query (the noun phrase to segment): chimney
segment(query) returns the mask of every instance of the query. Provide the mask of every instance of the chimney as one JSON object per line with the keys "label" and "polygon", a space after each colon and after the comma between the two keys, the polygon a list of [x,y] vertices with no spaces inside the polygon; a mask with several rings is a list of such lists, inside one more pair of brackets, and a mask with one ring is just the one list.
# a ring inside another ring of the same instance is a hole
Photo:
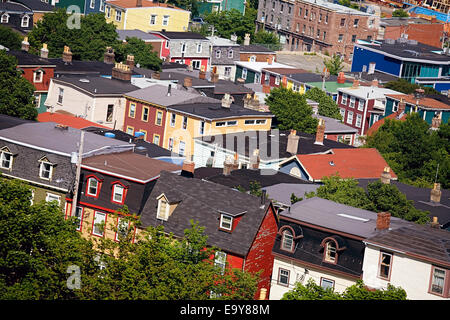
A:
{"label": "chimney", "polygon": [[339,72],[337,79],[337,83],[342,84],[346,82],[344,81],[346,81],[344,72]]}
{"label": "chimney", "polygon": [[205,80],[206,78],[206,72],[202,70],[200,70],[199,73],[199,79],[201,79]]}
{"label": "chimney", "polygon": [[129,66],[130,70],[133,70],[134,66],[135,66],[134,55],[127,55],[126,64],[127,65]]}
{"label": "chimney", "polygon": [[192,87],[192,78],[190,77],[185,77],[184,80],[184,87],[187,88]]}
{"label": "chimney", "polygon": [[252,95],[249,93],[247,93],[245,97],[243,99],[244,104],[244,108],[250,108],[250,104],[252,99]]}
{"label": "chimney", "polygon": [[268,65],[272,65],[272,59],[270,57],[266,59],[268,60],[267,61]]}
{"label": "chimney", "polygon": [[136,0],[136,7],[142,7],[142,0]]}
{"label": "chimney", "polygon": [[244,45],[247,46],[250,44],[250,34],[248,33],[246,33],[244,39]]}
{"label": "chimney", "polygon": [[377,214],[376,229],[379,230],[385,230],[389,229],[390,223],[391,214],[388,212],[381,212]]}
{"label": "chimney", "polygon": [[64,46],[64,50],[62,56],[62,58],[63,62],[67,63],[71,63],[72,61],[72,52],[71,52],[69,47],[68,46]]}
{"label": "chimney", "polygon": [[237,36],[238,35],[234,34],[230,36],[232,37],[230,38],[233,43],[236,44],[237,42]]}
{"label": "chimney", "polygon": [[232,101],[231,97],[229,93],[225,93],[223,97],[222,98],[221,102],[222,104],[222,108],[226,108],[229,109],[232,103]]}
{"label": "chimney", "polygon": [[119,63],[115,63],[115,67],[112,70],[112,78],[119,80],[127,81],[131,81],[131,77],[132,73],[129,66],[121,62]]}
{"label": "chimney", "polygon": [[232,167],[233,170],[237,170],[239,167],[239,162],[238,158],[239,158],[237,151],[234,155],[234,157]]}
{"label": "chimney", "polygon": [[406,103],[404,99],[402,98],[401,98],[398,104],[398,112],[399,114],[404,113],[406,107]]}
{"label": "chimney", "polygon": [[431,188],[430,196],[430,200],[431,202],[440,203],[441,197],[442,191],[441,193],[440,187],[440,183],[434,183],[434,186],[432,190]]}
{"label": "chimney", "polygon": [[377,79],[373,79],[371,83],[371,86],[374,87],[379,87],[379,83]]}
{"label": "chimney", "polygon": [[437,114],[432,118],[432,120],[431,129],[434,130],[438,130],[440,126],[442,121],[441,117],[441,113]]}
{"label": "chimney", "polygon": [[114,51],[112,47],[108,47],[107,46],[106,51],[104,54],[104,63],[109,64],[114,64],[115,62],[115,56]]}
{"label": "chimney", "polygon": [[194,177],[195,165],[194,161],[192,160],[192,156],[190,155],[186,155],[186,157],[182,165],[182,170],[181,175],[187,177]]}
{"label": "chimney", "polygon": [[324,138],[325,132],[325,121],[321,118],[320,117],[318,124],[316,134],[316,139],[314,144],[321,145],[323,145]]}
{"label": "chimney", "polygon": [[293,154],[291,155],[296,155],[298,151],[298,147],[299,139],[300,137],[296,135],[296,130],[291,130],[289,136],[288,135],[287,148],[286,152]]}
{"label": "chimney", "polygon": [[212,72],[211,75],[211,80],[213,83],[217,83],[219,79],[219,74],[215,72]]}
{"label": "chimney", "polygon": [[259,149],[255,149],[253,152],[252,156],[250,158],[250,169],[255,170],[259,169],[260,158],[259,153]]}
{"label": "chimney", "polygon": [[47,44],[45,43],[44,42],[43,46],[40,51],[40,57],[46,59],[48,58],[49,51],[47,47]]}
{"label": "chimney", "polygon": [[371,62],[370,61],[368,70],[367,74],[374,74],[375,70],[376,63],[375,62]]}
{"label": "chimney", "polygon": [[434,215],[431,223],[431,227],[434,228],[435,228],[439,229],[440,227],[440,223],[438,221],[438,217],[435,216]]}
{"label": "chimney", "polygon": [[352,88],[358,88],[359,86],[359,79],[354,79],[353,82]]}
{"label": "chimney", "polygon": [[223,171],[223,175],[228,176],[230,175],[233,170],[233,161],[231,157],[229,156],[225,159],[224,164]]}
{"label": "chimney", "polygon": [[245,84],[245,79],[241,78],[237,78],[236,80],[238,84]]}
{"label": "chimney", "polygon": [[390,184],[391,179],[390,168],[391,167],[386,166],[383,171],[381,175],[380,179],[383,184]]}
{"label": "chimney", "polygon": [[24,37],[24,38],[21,44],[22,45],[21,50],[22,48],[22,51],[28,52],[29,50],[30,45],[28,41],[28,37]]}
{"label": "chimney", "polygon": [[152,76],[151,74],[152,79],[160,80],[160,73],[156,71],[152,73]]}

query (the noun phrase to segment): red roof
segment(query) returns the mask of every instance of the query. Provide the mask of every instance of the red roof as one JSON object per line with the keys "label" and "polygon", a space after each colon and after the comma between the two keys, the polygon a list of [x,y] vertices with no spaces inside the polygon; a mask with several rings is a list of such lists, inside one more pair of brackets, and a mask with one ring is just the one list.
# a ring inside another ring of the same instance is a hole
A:
{"label": "red roof", "polygon": [[54,113],[46,112],[44,113],[40,113],[36,119],[40,122],[54,122],[60,124],[66,125],[73,128],[80,129],[93,126],[102,128],[111,129],[100,124],[83,119],[70,114],[60,113]]}
{"label": "red roof", "polygon": [[[357,179],[370,178],[379,178],[383,172],[385,167],[389,166],[376,148],[353,148],[351,149],[333,149],[331,154],[296,155],[302,167],[305,169],[311,180],[321,180],[322,178],[338,174],[342,178],[353,178]],[[391,168],[390,172],[393,179],[398,178]]]}
{"label": "red roof", "polygon": [[386,119],[394,119],[402,121],[406,120],[406,118],[407,114],[405,112],[399,119],[395,118],[399,115],[399,112],[397,111],[379,120],[372,125],[367,132],[368,137],[369,136],[373,134],[384,124]]}

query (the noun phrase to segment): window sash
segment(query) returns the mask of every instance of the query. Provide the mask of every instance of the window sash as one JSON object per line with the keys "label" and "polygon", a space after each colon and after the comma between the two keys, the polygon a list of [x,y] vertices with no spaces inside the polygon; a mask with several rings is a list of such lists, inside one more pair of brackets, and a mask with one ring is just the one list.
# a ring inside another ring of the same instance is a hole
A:
{"label": "window sash", "polygon": [[1,167],[4,169],[11,169],[12,161],[12,154],[4,151],[2,151],[1,154]]}
{"label": "window sash", "polygon": [[379,275],[381,278],[388,279],[390,275],[391,266],[392,260],[392,255],[390,254],[385,253],[381,253],[381,257],[379,269]]}
{"label": "window sash", "polygon": [[280,267],[279,271],[279,275],[278,280],[279,284],[285,285],[288,286],[289,284],[290,271],[289,270],[281,269]]}
{"label": "window sash", "polygon": [[291,232],[287,230],[283,232],[282,247],[282,249],[290,251],[292,251],[294,242],[293,236]]}
{"label": "window sash", "polygon": [[325,252],[326,250],[325,259],[326,261],[331,262],[336,262],[337,252],[336,248],[336,244],[332,241],[330,241],[326,243]]}
{"label": "window sash", "polygon": [[134,118],[135,118],[136,106],[136,104],[134,103],[130,103],[129,113],[129,117]]}
{"label": "window sash", "polygon": [[113,188],[113,201],[115,202],[122,203],[123,201],[124,191],[124,187],[120,185],[116,184],[115,184]]}
{"label": "window sash", "polygon": [[94,215],[93,228],[92,233],[95,235],[99,236],[103,236],[104,234],[104,230],[106,218],[106,214],[101,212],[97,212],[97,210]]}
{"label": "window sash", "polygon": [[121,217],[118,218],[118,219],[116,235],[115,234],[115,239],[116,241],[120,241],[122,239],[126,238],[130,230],[129,229],[130,224],[129,223],[125,218]]}
{"label": "window sash", "polygon": [[220,224],[220,228],[227,230],[231,230],[232,228],[233,218],[230,216],[228,216],[223,214],[221,215]]}
{"label": "window sash", "polygon": [[41,162],[40,169],[40,177],[44,179],[50,179],[52,174],[52,164],[47,162]]}
{"label": "window sash", "polygon": [[77,206],[75,212],[74,217],[76,218],[77,228],[76,230],[79,231],[81,230],[82,219],[83,215],[83,208]]}
{"label": "window sash", "polygon": [[436,268],[433,269],[431,288],[431,292],[433,293],[440,294],[440,295],[444,294],[445,283],[446,275],[446,271],[442,269]]}
{"label": "window sash", "polygon": [[98,181],[94,178],[89,178],[88,181],[88,189],[87,191],[88,195],[96,196],[98,191]]}

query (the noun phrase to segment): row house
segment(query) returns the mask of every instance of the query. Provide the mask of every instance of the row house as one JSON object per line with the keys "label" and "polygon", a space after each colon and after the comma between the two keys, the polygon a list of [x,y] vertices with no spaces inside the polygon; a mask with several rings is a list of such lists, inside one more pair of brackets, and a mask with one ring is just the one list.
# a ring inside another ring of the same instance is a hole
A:
{"label": "row house", "polygon": [[158,31],[181,32],[187,32],[189,24],[191,12],[167,3],[161,3],[149,0],[113,0],[105,2],[105,17],[107,22],[115,24],[117,29],[126,30],[132,30],[137,29],[145,32]]}
{"label": "row house", "polygon": [[[182,89],[176,89],[170,86],[153,85],[153,86],[125,94],[127,100],[125,114],[125,126],[128,133],[144,132],[144,140],[150,141],[182,156],[192,155],[194,151],[193,139],[199,137],[213,133],[232,132],[239,132],[244,131],[252,124],[253,129],[266,131],[270,129],[273,114],[262,112],[234,104],[230,96],[226,94],[222,100],[213,99],[196,93],[192,93]],[[191,78],[187,78],[188,83]]]}
{"label": "row house", "polygon": [[295,68],[288,65],[283,64],[275,62],[269,60],[265,62],[249,61],[239,61],[235,62],[236,66],[236,71],[235,78],[236,80],[246,84],[254,84],[261,85],[266,82],[264,77],[263,79],[263,70],[267,68],[276,68],[291,69],[296,70]]}
{"label": "row house", "polygon": [[116,30],[118,35],[118,39],[126,44],[127,38],[137,38],[145,42],[147,45],[151,46],[151,50],[156,53],[159,58],[162,59],[163,42],[164,40],[152,34],[143,31],[138,29],[132,30]]}
{"label": "row house", "polygon": [[353,47],[357,39],[375,39],[378,32],[379,18],[368,13],[323,0],[299,0],[294,2],[282,0],[260,0],[258,10],[257,23],[258,29],[274,30],[280,37],[280,41],[284,46],[285,50],[298,51],[318,52],[331,55],[335,54],[339,55],[347,62],[352,61]]}
{"label": "row house", "polygon": [[[121,233],[127,231],[130,222],[126,220],[126,216],[138,216],[142,213],[143,205],[159,177],[162,170],[177,173],[181,172],[181,166],[154,159],[132,152],[123,152],[112,154],[100,154],[82,160],[76,209],[72,211],[73,201],[73,194],[68,194],[66,205],[66,218],[74,216],[77,222],[77,229],[86,237],[100,237],[118,241]],[[118,212],[126,205],[130,212]]]}
{"label": "row house", "polygon": [[195,70],[208,71],[210,67],[211,43],[207,38],[198,33],[193,32],[157,31],[149,33],[163,39],[163,43],[162,56],[163,60],[170,62],[174,62],[190,66]]}
{"label": "row house", "polygon": [[391,94],[400,94],[400,93],[390,89],[378,87],[377,81],[374,81],[371,86],[363,86],[359,85],[359,80],[355,79],[351,87],[337,89],[338,93],[337,103],[344,123],[358,130],[358,136],[362,136],[366,135],[370,125],[382,118],[384,114],[386,106],[386,95]]}
{"label": "row house", "polygon": [[[67,126],[49,122],[42,123],[29,121],[0,130],[1,154],[1,161],[0,170],[3,177],[21,180],[32,187],[32,202],[36,203],[40,201],[57,201],[61,208],[65,207],[67,193],[71,192],[75,181],[77,145],[80,141],[81,131]],[[116,140],[90,133],[85,133],[85,140],[82,157],[86,158],[93,155],[120,152],[133,150],[133,145],[125,142]],[[12,123],[11,118],[3,117],[1,122]]]}
{"label": "row house", "polygon": [[54,6],[46,1],[24,0],[9,0],[9,1],[0,1],[0,25],[8,26],[23,34],[27,34],[37,22],[41,20],[44,14],[54,11]]}
{"label": "row house", "polygon": [[212,50],[211,55],[211,67],[215,73],[219,74],[219,79],[226,79],[235,82],[235,74],[236,68],[235,61],[240,61],[240,45],[235,41],[215,36],[210,36],[212,37],[207,37],[211,43]]}
{"label": "row house", "polygon": [[125,107],[125,99],[122,94],[138,89],[139,88],[131,84],[131,71],[129,66],[116,62],[111,79],[94,75],[62,75],[52,79],[45,105],[50,112],[61,111],[65,111],[77,116],[81,116],[87,120],[101,124],[112,129],[123,130]]}
{"label": "row house", "polygon": [[289,89],[293,89],[293,81],[288,81],[288,77],[295,74],[309,73],[309,71],[303,69],[295,68],[289,68],[283,67],[279,68],[271,67],[262,68],[261,83],[263,86],[263,93],[270,93],[271,88],[283,86]]}
{"label": "row house", "polygon": [[[141,216],[142,228],[163,226],[166,233],[171,233],[176,237],[183,237],[185,230],[191,227],[191,221],[198,222],[199,226],[204,227],[204,233],[207,237],[207,246],[218,248],[211,258],[215,265],[223,269],[233,268],[254,273],[261,271],[255,298],[259,297],[262,291],[270,292],[270,279],[272,272],[273,258],[271,252],[275,235],[276,237],[278,217],[271,203],[267,198],[253,196],[219,184],[162,171],[143,209]],[[194,162],[185,163],[188,172],[193,173]]]}
{"label": "row house", "polygon": [[250,44],[250,34],[246,33],[244,37],[244,41],[239,50],[240,52],[239,57],[239,61],[262,62],[267,62],[269,61],[276,62],[276,51],[265,46],[257,44]]}

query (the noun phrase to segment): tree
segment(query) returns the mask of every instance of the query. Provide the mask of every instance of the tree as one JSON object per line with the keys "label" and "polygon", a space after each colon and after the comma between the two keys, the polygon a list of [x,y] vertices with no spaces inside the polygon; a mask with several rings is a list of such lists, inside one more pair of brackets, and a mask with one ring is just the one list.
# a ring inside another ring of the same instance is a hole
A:
{"label": "tree", "polygon": [[0,50],[0,113],[11,116],[29,120],[36,120],[38,112],[34,104],[34,95],[35,88],[29,81],[22,77],[21,72],[17,68],[17,59],[13,56],[7,54],[4,50]]}
{"label": "tree", "polygon": [[339,72],[344,68],[342,60],[340,56],[335,54],[330,58],[332,59],[324,59],[324,64],[328,70],[331,76],[332,75],[338,75]]}
{"label": "tree", "polygon": [[135,37],[129,38],[128,36],[125,43],[118,44],[115,48],[115,59],[119,61],[125,61],[128,55],[133,55],[135,60],[135,65],[139,64],[140,67],[145,68],[151,69],[157,71],[161,71],[162,60],[158,57],[156,53],[152,51],[152,44],[147,44],[142,40]]}
{"label": "tree", "polygon": [[415,92],[415,90],[420,88],[424,90],[425,95],[434,94],[439,94],[441,93],[431,87],[424,87],[414,83],[412,83],[405,79],[400,78],[396,80],[387,82],[383,87],[407,94],[411,94]]}
{"label": "tree", "polygon": [[304,199],[301,197],[297,197],[293,192],[290,197],[291,205],[292,205],[297,202],[301,201]]}
{"label": "tree", "polygon": [[409,17],[409,16],[408,12],[407,12],[402,9],[397,9],[392,12],[392,17]]}
{"label": "tree", "polygon": [[405,290],[400,287],[396,287],[388,283],[387,289],[377,290],[369,290],[364,284],[362,280],[358,280],[354,285],[347,287],[345,291],[341,293],[336,292],[331,288],[325,289],[316,284],[314,280],[310,278],[305,286],[299,282],[296,285],[294,289],[284,294],[282,300],[406,300],[407,296]]}
{"label": "tree", "polygon": [[261,184],[259,182],[255,181],[251,181],[249,185],[249,193],[252,195],[257,197],[261,197],[262,193],[263,193],[262,191]]}
{"label": "tree", "polygon": [[265,100],[266,104],[269,106],[270,112],[274,114],[278,125],[278,128],[282,130],[288,130],[292,129],[303,132],[314,134],[317,128],[318,120],[312,117],[312,107],[307,104],[305,95],[293,91],[284,87],[277,88],[273,88]]}
{"label": "tree", "polygon": [[342,117],[339,108],[333,98],[327,95],[326,92],[318,88],[314,87],[306,91],[305,95],[307,99],[310,99],[314,101],[319,103],[318,110],[319,115],[336,119],[342,120]]}
{"label": "tree", "polygon": [[280,44],[278,36],[274,33],[263,30],[259,30],[259,31],[255,33],[253,38],[251,40],[252,43],[265,45],[273,50],[280,50],[281,47]]}
{"label": "tree", "polygon": [[21,46],[22,36],[18,33],[14,31],[10,28],[5,26],[0,26],[0,45],[2,45],[7,48],[11,50],[20,50]]}

